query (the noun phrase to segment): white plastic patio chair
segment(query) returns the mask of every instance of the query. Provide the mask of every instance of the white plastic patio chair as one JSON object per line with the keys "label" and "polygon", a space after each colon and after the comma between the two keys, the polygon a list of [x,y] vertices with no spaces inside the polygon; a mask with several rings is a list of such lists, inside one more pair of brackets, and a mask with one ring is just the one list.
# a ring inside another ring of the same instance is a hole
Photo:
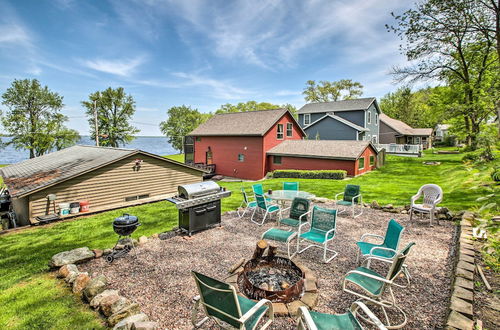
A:
{"label": "white plastic patio chair", "polygon": [[[430,214],[430,225],[433,226],[434,217],[437,210],[436,206],[442,201],[443,197],[443,192],[440,186],[433,184],[424,184],[419,190],[416,195],[411,197],[410,216],[410,223],[412,222],[414,213],[426,214]],[[423,200],[421,204],[415,203],[423,196]],[[438,225],[439,225],[439,217],[436,217]]]}

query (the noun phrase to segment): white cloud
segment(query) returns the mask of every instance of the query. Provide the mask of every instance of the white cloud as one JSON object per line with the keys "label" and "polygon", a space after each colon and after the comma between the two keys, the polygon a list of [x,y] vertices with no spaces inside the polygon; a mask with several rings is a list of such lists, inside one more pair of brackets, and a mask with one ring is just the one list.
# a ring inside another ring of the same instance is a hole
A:
{"label": "white cloud", "polygon": [[6,24],[4,25],[0,25],[0,45],[4,44],[5,45],[19,45],[27,47],[31,45],[32,40],[27,31],[23,26],[16,24]]}
{"label": "white cloud", "polygon": [[131,75],[135,70],[139,66],[145,62],[145,58],[142,56],[129,59],[118,59],[112,60],[104,59],[86,60],[82,61],[83,65],[94,70],[112,74],[121,76],[126,77]]}
{"label": "white cloud", "polygon": [[231,100],[242,99],[249,96],[253,94],[252,91],[243,89],[236,87],[230,82],[205,77],[190,73],[181,72],[172,73],[174,76],[182,79],[184,81],[181,81],[182,87],[194,86],[209,87],[211,91],[210,95],[215,98]]}

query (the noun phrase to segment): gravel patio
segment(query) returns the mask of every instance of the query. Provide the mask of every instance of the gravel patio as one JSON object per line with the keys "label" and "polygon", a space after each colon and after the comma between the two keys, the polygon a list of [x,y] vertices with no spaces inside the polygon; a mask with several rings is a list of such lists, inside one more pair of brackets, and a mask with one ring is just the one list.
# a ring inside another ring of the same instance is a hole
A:
{"label": "gravel patio", "polygon": [[[174,329],[191,329],[190,314],[193,306],[192,299],[197,293],[190,271],[195,270],[220,279],[229,276],[228,269],[241,258],[250,259],[256,242],[264,231],[276,225],[274,221],[268,221],[261,227],[250,222],[249,216],[239,220],[233,212],[223,214],[222,228],[215,228],[198,233],[188,240],[179,235],[165,240],[154,239],[137,248],[137,260],[131,254],[108,265],[102,257],[80,266],[81,270],[89,272],[93,276],[103,274],[108,278],[110,288],[118,289],[122,295],[140,304],[142,311],[163,328]],[[341,215],[337,221],[337,235],[330,246],[340,254],[328,264],[321,263],[321,252],[315,248],[293,258],[312,270],[318,279],[319,301],[316,311],[331,313],[344,313],[356,297],[342,291],[341,285],[345,273],[356,268],[356,241],[365,233],[384,234],[389,219],[394,218],[408,229],[403,233],[401,247],[412,241],[417,243],[406,261],[413,279],[408,289],[395,288],[394,292],[399,305],[408,315],[407,329],[431,329],[444,327],[451,289],[451,265],[454,225],[448,221],[441,221],[441,225],[430,228],[427,221],[408,227],[409,215],[391,213],[365,208],[363,215],[355,219]],[[274,323],[272,329],[293,329],[295,319],[279,317]],[[214,327],[213,323],[207,322],[205,327]],[[334,207],[330,203],[321,206]],[[279,251],[284,251],[282,244]]]}

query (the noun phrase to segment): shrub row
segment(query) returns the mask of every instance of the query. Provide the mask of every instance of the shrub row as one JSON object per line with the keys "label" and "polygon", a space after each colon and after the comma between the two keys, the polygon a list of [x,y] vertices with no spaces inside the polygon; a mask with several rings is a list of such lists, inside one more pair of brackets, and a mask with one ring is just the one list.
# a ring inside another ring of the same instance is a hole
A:
{"label": "shrub row", "polygon": [[276,170],[272,173],[274,178],[292,178],[315,179],[326,179],[341,180],[345,178],[348,172],[344,170]]}

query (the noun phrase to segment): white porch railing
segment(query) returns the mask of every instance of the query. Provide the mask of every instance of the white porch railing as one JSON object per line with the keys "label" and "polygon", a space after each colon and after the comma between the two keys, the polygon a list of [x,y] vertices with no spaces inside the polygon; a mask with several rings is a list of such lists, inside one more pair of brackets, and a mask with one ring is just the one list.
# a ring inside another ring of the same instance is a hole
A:
{"label": "white porch railing", "polygon": [[397,144],[377,144],[377,149],[385,149],[387,154],[407,154],[418,155],[422,152],[423,148],[423,146],[421,145]]}

